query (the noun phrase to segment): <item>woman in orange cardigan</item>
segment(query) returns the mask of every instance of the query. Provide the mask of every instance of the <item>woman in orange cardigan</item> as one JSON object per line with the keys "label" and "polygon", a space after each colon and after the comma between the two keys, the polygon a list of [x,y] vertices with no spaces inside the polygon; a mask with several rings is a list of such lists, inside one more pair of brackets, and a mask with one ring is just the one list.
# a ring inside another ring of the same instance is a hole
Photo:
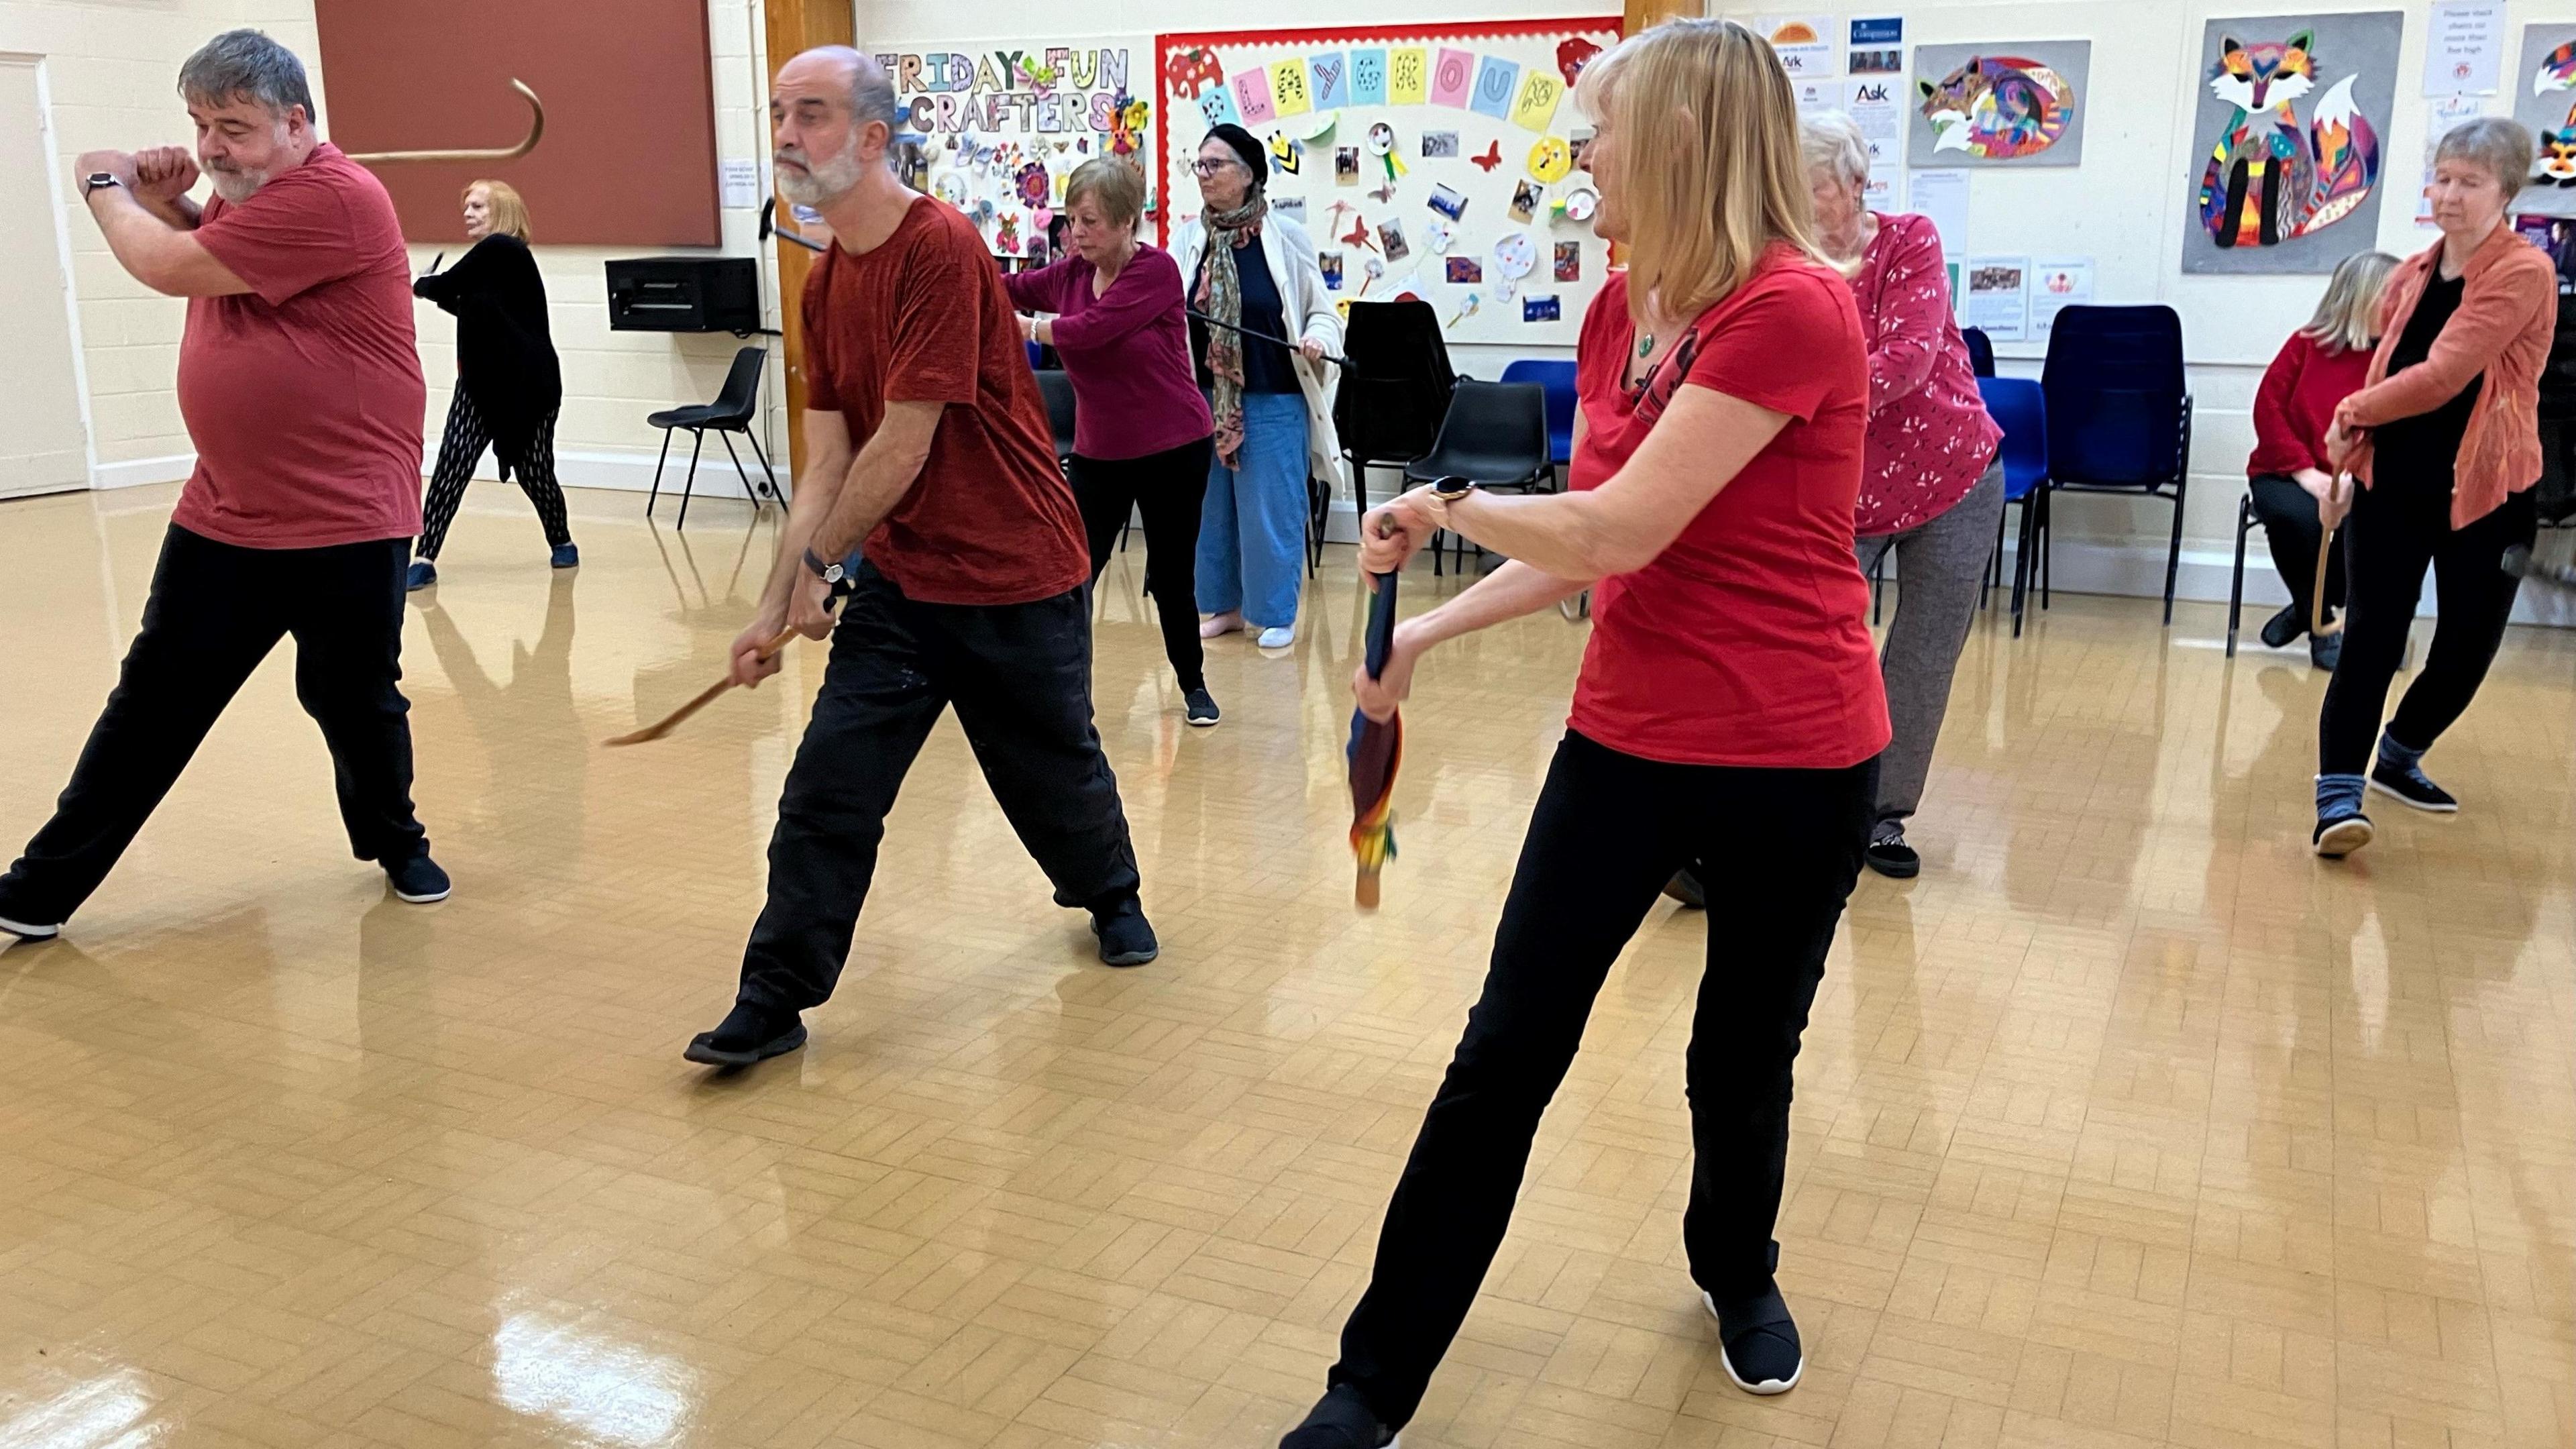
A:
{"label": "woman in orange cardigan", "polygon": [[[2523,182],[2534,141],[2525,127],[2504,118],[2482,118],[2447,133],[2437,148],[2430,198],[2442,241],[2401,265],[2388,284],[2369,384],[2339,404],[2328,446],[2338,466],[2360,480],[2344,532],[2348,595],[2344,648],[2322,708],[2314,849],[2336,858],[2369,843],[2374,829],[2361,807],[2365,786],[2427,811],[2456,812],[2459,803],[2420,769],[2421,756],[2471,702],[2499,646],[2519,582],[2499,567],[2506,548],[2534,540],[2541,457],[2536,422],[2537,384],[2556,326],[2557,285],[2553,263],[2506,225],[2506,207]],[[2382,734],[2380,713],[2404,648],[2428,565],[2435,574],[2439,620],[2426,662]]]}

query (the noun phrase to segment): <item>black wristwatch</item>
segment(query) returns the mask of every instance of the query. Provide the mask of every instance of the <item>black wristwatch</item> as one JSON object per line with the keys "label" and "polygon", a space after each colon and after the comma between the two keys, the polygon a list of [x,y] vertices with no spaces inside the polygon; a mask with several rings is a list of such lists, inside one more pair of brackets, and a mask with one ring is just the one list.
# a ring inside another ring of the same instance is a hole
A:
{"label": "black wristwatch", "polygon": [[838,561],[827,563],[810,548],[803,550],[803,563],[814,575],[829,585],[839,585],[845,576],[845,565]]}
{"label": "black wristwatch", "polygon": [[1430,493],[1445,503],[1457,501],[1480,486],[1472,480],[1452,475],[1435,480],[1430,486]]}
{"label": "black wristwatch", "polygon": [[83,181],[83,193],[84,200],[93,193],[103,188],[124,186],[122,180],[113,173],[101,171],[90,173]]}

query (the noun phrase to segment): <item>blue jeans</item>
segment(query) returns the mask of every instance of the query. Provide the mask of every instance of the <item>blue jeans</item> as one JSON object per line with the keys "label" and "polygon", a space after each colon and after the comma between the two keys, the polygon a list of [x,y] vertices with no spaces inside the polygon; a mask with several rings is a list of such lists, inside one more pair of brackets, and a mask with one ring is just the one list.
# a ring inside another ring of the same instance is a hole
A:
{"label": "blue jeans", "polygon": [[1305,400],[1301,392],[1243,396],[1244,436],[1235,467],[1211,461],[1197,552],[1196,600],[1202,613],[1221,614],[1240,610],[1253,628],[1293,626],[1301,594],[1308,470],[1308,429]]}

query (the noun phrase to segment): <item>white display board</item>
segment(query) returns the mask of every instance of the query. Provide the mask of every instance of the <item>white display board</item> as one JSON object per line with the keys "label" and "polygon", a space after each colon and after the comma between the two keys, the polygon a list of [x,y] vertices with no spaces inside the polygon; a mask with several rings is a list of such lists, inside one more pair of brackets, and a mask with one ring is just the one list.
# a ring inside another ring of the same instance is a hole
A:
{"label": "white display board", "polygon": [[1042,261],[1047,225],[1073,170],[1100,155],[1124,155],[1147,172],[1150,206],[1154,203],[1152,44],[1142,36],[994,43],[882,43],[872,49],[894,83],[901,114],[898,133],[920,137],[921,149],[905,165],[907,184],[946,199],[970,216],[996,255]]}
{"label": "white display board", "polygon": [[1168,34],[1156,38],[1159,162],[1155,170],[1166,198],[1163,235],[1198,212],[1199,200],[1191,165],[1210,126],[1232,120],[1270,148],[1272,205],[1301,220],[1314,239],[1328,285],[1343,302],[1417,295],[1433,304],[1452,342],[1571,345],[1607,267],[1607,245],[1593,236],[1589,219],[1598,197],[1576,154],[1587,131],[1569,96],[1582,64],[1618,39],[1619,19],[1612,16],[1480,24]]}

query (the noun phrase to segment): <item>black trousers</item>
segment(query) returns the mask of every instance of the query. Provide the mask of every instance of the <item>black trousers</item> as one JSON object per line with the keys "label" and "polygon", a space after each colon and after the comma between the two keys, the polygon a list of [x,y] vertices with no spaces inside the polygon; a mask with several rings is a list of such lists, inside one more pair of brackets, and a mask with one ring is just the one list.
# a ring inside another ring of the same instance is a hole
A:
{"label": "black trousers", "polygon": [[321,728],[333,760],[340,811],[356,857],[395,865],[428,849],[410,798],[414,762],[405,699],[399,688],[407,539],[398,538],[311,549],[255,549],[223,544],[172,524],[165,538],[138,634],[53,815],[0,881],[0,916],[36,925],[60,924],[94,892],[177,778],[229,701],[283,635],[295,637],[297,698]]}
{"label": "black trousers", "polygon": [[[2304,619],[2310,611],[2315,597],[2315,570],[2323,529],[2317,500],[2290,477],[2260,474],[2249,479],[2249,491],[2255,515],[2261,523],[2276,571]],[[2329,612],[2341,606],[2347,589],[2342,552],[2340,546],[2329,556],[2326,595]]]}
{"label": "black trousers", "polygon": [[[454,393],[434,471],[424,500],[424,530],[417,545],[419,558],[435,560],[464,495],[474,466],[492,443],[492,429],[461,385]],[[544,415],[524,457],[512,472],[536,510],[550,548],[571,543],[565,499],[554,473],[553,437],[559,409]]]}
{"label": "black trousers", "polygon": [[2342,656],[2326,691],[2320,720],[2319,773],[2364,774],[2374,753],[2388,688],[2402,660],[2428,565],[2435,577],[2437,624],[2426,659],[2386,729],[2407,748],[2425,750],[2468,708],[2500,646],[2520,581],[2500,568],[2503,553],[2513,544],[2530,545],[2537,535],[2536,494],[2527,488],[2463,529],[2450,527],[2448,481],[2382,477],[2375,486],[2359,489],[2342,531],[2349,582]]}
{"label": "black trousers", "polygon": [[1095,582],[1105,567],[1117,536],[1133,510],[1141,514],[1149,555],[1147,589],[1155,603],[1169,659],[1184,690],[1204,688],[1203,659],[1195,594],[1195,562],[1203,503],[1213,446],[1212,439],[1201,439],[1180,447],[1134,459],[1094,460],[1075,453],[1067,468],[1084,518]]}
{"label": "black trousers", "polygon": [[1857,876],[1874,813],[1877,761],[1835,771],[1671,766],[1626,755],[1570,731],[1561,743],[1536,806],[1498,928],[1488,978],[1389,1205],[1369,1287],[1345,1327],[1331,1383],[1353,1385],[1385,1423],[1405,1424],[1468,1311],[1504,1234],[1540,1118],[1574,1058],[1595,994],[1670,875],[1695,861],[1708,894],[1708,948],[1686,1065],[1695,1165],[1682,1234],[1693,1280],[1721,1298],[1757,1293],[1770,1283],[1778,1249],[1771,1237],[1782,1193],[1794,1059],[1839,917]]}
{"label": "black trousers", "polygon": [[873,873],[884,820],[910,767],[941,713],[953,704],[976,759],[1013,829],[1053,883],[1058,904],[1099,910],[1137,894],[1140,878],[1115,780],[1093,725],[1086,588],[1031,603],[999,606],[940,605],[910,601],[875,569],[861,563],[834,635],[824,682],[786,781],[769,853],[768,897],[745,950],[740,997],[774,1009],[804,1010],[828,1000],[843,966]]}

